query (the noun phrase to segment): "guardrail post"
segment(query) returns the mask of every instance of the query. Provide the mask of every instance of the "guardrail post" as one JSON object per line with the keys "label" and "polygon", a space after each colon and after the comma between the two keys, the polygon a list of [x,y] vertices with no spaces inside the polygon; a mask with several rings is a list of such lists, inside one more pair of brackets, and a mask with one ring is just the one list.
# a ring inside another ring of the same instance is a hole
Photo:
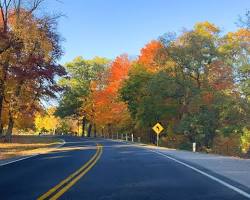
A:
{"label": "guardrail post", "polygon": [[138,138],[138,143],[142,142],[141,141],[141,138],[139,136]]}
{"label": "guardrail post", "polygon": [[193,146],[193,152],[196,152],[196,143],[194,141]]}
{"label": "guardrail post", "polygon": [[128,136],[126,132],[126,141],[128,141]]}
{"label": "guardrail post", "polygon": [[132,142],[134,142],[134,139],[133,134],[132,132],[131,137]]}

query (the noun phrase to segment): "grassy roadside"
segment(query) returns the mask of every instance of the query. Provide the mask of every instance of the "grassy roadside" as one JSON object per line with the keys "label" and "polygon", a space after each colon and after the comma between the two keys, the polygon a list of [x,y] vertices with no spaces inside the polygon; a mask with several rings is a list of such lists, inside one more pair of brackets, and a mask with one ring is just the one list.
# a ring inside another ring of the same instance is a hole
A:
{"label": "grassy roadside", "polygon": [[13,136],[12,143],[5,143],[0,138],[0,160],[3,159],[7,159],[19,156],[26,156],[39,153],[43,153],[48,151],[52,149],[51,148],[56,146],[62,143],[60,139],[52,137],[29,136],[28,136]]}

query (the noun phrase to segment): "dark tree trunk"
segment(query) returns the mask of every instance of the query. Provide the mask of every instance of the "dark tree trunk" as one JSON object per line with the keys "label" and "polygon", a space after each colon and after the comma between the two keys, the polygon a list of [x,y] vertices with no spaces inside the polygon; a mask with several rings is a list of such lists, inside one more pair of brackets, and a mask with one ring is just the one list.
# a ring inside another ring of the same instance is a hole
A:
{"label": "dark tree trunk", "polygon": [[3,134],[3,124],[1,122],[1,117],[0,119],[0,138]]}
{"label": "dark tree trunk", "polygon": [[101,128],[101,135],[102,133],[101,137],[105,137],[104,134],[104,128]]}
{"label": "dark tree trunk", "polygon": [[86,118],[85,115],[82,119],[82,137],[84,137],[85,128],[86,124]]}
{"label": "dark tree trunk", "polygon": [[108,138],[111,138],[112,130],[111,124],[109,122],[108,127]]}
{"label": "dark tree trunk", "polygon": [[94,123],[94,137],[98,136],[97,135],[96,123],[95,125]]}
{"label": "dark tree trunk", "polygon": [[2,116],[3,104],[4,100],[5,86],[5,82],[7,78],[7,73],[8,65],[6,64],[4,64],[2,70],[2,76],[0,82],[0,137],[3,133],[3,127]]}
{"label": "dark tree trunk", "polygon": [[13,128],[14,126],[14,122],[11,112],[9,112],[9,117],[8,128],[6,133],[5,140],[7,142],[11,142]]}
{"label": "dark tree trunk", "polygon": [[[21,89],[23,84],[24,84],[24,80],[22,80],[16,85],[18,85],[15,92],[15,98],[13,98],[13,102],[12,103],[10,99],[9,108],[9,118],[8,127],[6,135],[6,139],[9,143],[11,141],[12,133],[14,125],[14,120],[12,111],[11,111],[15,105],[16,105],[21,93]],[[20,109],[17,110],[20,112]]]}
{"label": "dark tree trunk", "polygon": [[[4,97],[2,93],[3,93],[2,90],[3,92],[2,87],[0,90],[1,90],[0,93],[0,136],[3,135],[3,128],[2,115],[3,101]],[[0,86],[0,88],[1,87],[3,86]]]}
{"label": "dark tree trunk", "polygon": [[89,138],[91,135],[92,128],[92,124],[90,122],[88,128],[88,134],[87,132]]}

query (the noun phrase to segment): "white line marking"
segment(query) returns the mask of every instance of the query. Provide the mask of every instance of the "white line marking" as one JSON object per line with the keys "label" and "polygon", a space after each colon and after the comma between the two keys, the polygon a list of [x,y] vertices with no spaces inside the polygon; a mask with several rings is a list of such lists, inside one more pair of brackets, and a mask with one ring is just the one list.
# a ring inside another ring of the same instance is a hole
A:
{"label": "white line marking", "polygon": [[208,174],[208,173],[202,171],[190,165],[176,159],[166,155],[166,154],[152,150],[148,149],[147,150],[163,156],[178,163],[187,167],[207,177],[217,182],[234,191],[240,194],[245,197],[249,198],[250,200],[250,194],[232,185],[231,185],[220,179]]}
{"label": "white line marking", "polygon": [[28,156],[18,159],[11,161],[1,164],[0,165],[1,166],[7,165],[13,163],[23,160],[33,157],[37,156],[38,155],[40,154],[33,154],[35,155]]}
{"label": "white line marking", "polygon": [[[1,164],[0,163],[0,167],[3,166],[13,163],[27,159],[40,155],[41,154],[32,154],[34,155],[27,156],[17,159],[11,161]],[[60,139],[62,142],[62,144],[61,144],[54,148],[56,148],[56,149],[61,147],[62,146],[66,143],[65,140]]]}

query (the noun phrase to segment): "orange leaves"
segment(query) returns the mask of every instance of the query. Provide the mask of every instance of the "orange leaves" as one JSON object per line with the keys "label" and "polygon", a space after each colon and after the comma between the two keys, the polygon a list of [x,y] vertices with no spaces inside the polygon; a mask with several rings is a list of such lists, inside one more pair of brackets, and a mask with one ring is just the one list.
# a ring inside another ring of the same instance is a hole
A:
{"label": "orange leaves", "polygon": [[131,64],[127,56],[128,55],[121,55],[112,62],[108,71],[109,73],[107,79],[106,85],[104,87],[100,87],[96,86],[96,88],[93,93],[93,104],[95,112],[95,122],[100,125],[106,125],[110,123],[120,123],[124,117],[122,116],[127,113],[127,107],[125,103],[119,101],[118,95],[118,91],[121,86],[122,82],[127,78],[128,74]]}
{"label": "orange leaves", "polygon": [[232,51],[232,54],[235,54],[235,52],[243,47],[249,48],[250,36],[250,30],[242,28],[235,32],[231,32],[227,33],[225,37],[224,38],[224,45],[223,45],[219,48],[220,52],[225,52]]}
{"label": "orange leaves", "polygon": [[154,59],[158,50],[161,48],[162,48],[162,44],[159,41],[153,40],[151,42],[147,44],[144,48],[141,49],[141,53],[138,60],[138,63],[144,65],[149,72],[154,72],[158,71],[158,67]]}
{"label": "orange leaves", "polygon": [[[122,55],[118,57],[111,63],[110,70],[110,74],[108,80],[109,78],[109,83],[113,83],[116,82],[120,83],[123,79],[127,77],[129,69],[130,69],[131,65],[130,61],[128,60],[128,56],[126,55]],[[116,85],[119,86],[119,84]]]}
{"label": "orange leaves", "polygon": [[243,29],[239,29],[237,32],[231,33],[232,32],[228,33],[228,38],[232,38],[230,39],[235,40],[243,42],[250,42],[250,30],[242,28]]}
{"label": "orange leaves", "polygon": [[202,96],[203,102],[204,102],[208,105],[211,104],[214,98],[214,97],[213,93],[209,92],[204,92]]}

